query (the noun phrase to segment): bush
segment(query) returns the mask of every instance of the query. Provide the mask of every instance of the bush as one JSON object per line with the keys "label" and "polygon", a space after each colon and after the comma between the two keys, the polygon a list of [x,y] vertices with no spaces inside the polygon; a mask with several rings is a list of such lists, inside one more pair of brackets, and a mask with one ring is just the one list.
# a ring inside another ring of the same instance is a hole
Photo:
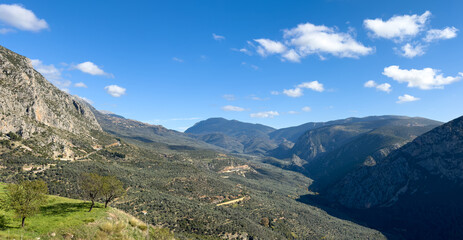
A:
{"label": "bush", "polygon": [[139,220],[135,218],[131,218],[130,220],[129,218],[129,224],[133,227],[138,227],[139,224],[140,226],[140,224]]}
{"label": "bush", "polygon": [[139,229],[143,231],[147,230],[148,226],[144,224],[142,224],[138,226]]}
{"label": "bush", "polygon": [[150,228],[149,234],[150,238],[150,239],[157,240],[173,240],[175,239],[174,235],[169,229],[165,228]]}
{"label": "bush", "polygon": [[10,139],[12,141],[19,141],[23,138],[21,136],[13,132],[9,132],[7,135]]}

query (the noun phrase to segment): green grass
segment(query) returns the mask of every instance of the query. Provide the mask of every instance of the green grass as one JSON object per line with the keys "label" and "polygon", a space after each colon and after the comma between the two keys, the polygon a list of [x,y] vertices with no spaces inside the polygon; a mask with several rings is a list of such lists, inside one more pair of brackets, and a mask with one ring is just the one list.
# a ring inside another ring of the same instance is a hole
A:
{"label": "green grass", "polygon": [[[98,219],[101,219],[108,214],[109,208],[105,209],[102,204],[98,204],[91,212],[88,212],[90,204],[84,201],[49,195],[48,198],[48,203],[42,207],[40,212],[36,215],[26,219],[26,224],[23,230],[20,226],[21,224],[21,219],[15,216],[14,212],[2,210],[0,210],[0,216],[5,216],[7,222],[4,226],[0,226],[0,238],[17,238],[22,236],[27,239],[31,238],[44,237],[51,236],[52,233],[59,234],[65,234],[66,231],[72,232],[83,225],[90,224]],[[0,184],[0,198],[5,195],[6,184]]]}

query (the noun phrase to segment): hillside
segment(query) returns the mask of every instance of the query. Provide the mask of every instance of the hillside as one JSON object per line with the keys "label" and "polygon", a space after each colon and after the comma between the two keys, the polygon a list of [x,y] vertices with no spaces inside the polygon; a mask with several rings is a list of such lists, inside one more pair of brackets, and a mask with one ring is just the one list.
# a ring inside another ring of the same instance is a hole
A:
{"label": "hillside", "polygon": [[211,144],[227,149],[232,152],[238,153],[259,154],[264,154],[268,151],[277,147],[277,145],[269,138],[268,134],[276,129],[264,125],[247,123],[234,120],[229,120],[222,118],[211,118],[200,122],[199,122],[185,131],[185,132],[191,136]]}
{"label": "hillside", "polygon": [[[89,202],[50,195],[47,198],[47,204],[43,206],[38,214],[27,219],[24,229],[18,228],[21,223],[20,219],[16,217],[13,212],[0,210],[1,217],[0,228],[0,238],[5,239],[111,239],[140,239],[145,238],[147,231],[143,230],[146,225],[140,220],[115,208],[105,208],[99,204],[90,212],[88,212]],[[160,236],[162,234],[173,237],[173,235],[164,229],[153,228],[152,234]],[[0,184],[0,199],[5,195],[5,184]]]}
{"label": "hillside", "polygon": [[[66,102],[72,98],[67,94],[58,92],[52,101],[44,101],[45,108],[50,108],[57,104],[60,116],[56,120],[56,124],[45,125],[38,119],[28,116],[27,121],[17,122],[10,120],[4,125],[9,128],[12,123],[23,129],[35,126],[44,126],[43,134],[48,134],[53,141],[47,145],[42,152],[36,150],[46,138],[40,134],[22,135],[22,132],[2,134],[0,140],[0,182],[16,182],[26,179],[41,179],[48,183],[50,194],[74,198],[82,197],[76,183],[82,173],[98,173],[102,175],[113,175],[122,181],[127,191],[126,197],[115,202],[114,206],[140,218],[145,218],[150,224],[163,226],[173,231],[184,239],[224,238],[229,239],[248,238],[269,239],[338,239],[342,237],[363,239],[368,238],[385,239],[381,233],[346,220],[335,218],[319,208],[306,205],[295,200],[300,196],[307,193],[307,187],[312,181],[301,174],[281,169],[250,158],[239,157],[209,150],[173,146],[168,153],[156,145],[137,140],[147,137],[136,131],[128,133],[126,138],[119,138],[101,130],[96,122],[88,128],[82,124],[88,122],[86,117],[76,111],[71,113],[73,104],[68,110]],[[73,157],[55,156],[49,153],[49,147],[62,140],[72,142]],[[8,95],[0,95],[3,102],[19,105],[23,101],[19,98],[11,99]],[[68,116],[73,126],[81,127],[60,127],[59,119]],[[11,62],[22,60],[28,62],[25,58],[7,51]],[[259,126],[254,135],[266,134],[271,128]],[[22,74],[23,68],[11,68],[8,76]],[[27,89],[17,86],[18,95],[27,95]],[[50,93],[46,92],[36,97],[46,99]],[[232,204],[219,204],[237,199],[243,199]],[[94,115],[84,106],[84,112],[90,116]],[[261,224],[264,219],[268,219],[270,224]],[[3,112],[5,118],[13,113]],[[50,86],[51,91],[60,91],[54,87]],[[112,116],[125,124],[120,117]],[[255,141],[248,146],[258,146]],[[40,76],[44,84],[50,84]],[[81,102],[76,101],[76,106],[81,106]],[[3,81],[11,81],[7,76]],[[129,127],[123,130],[133,129]]]}
{"label": "hillside", "polygon": [[13,134],[23,139],[23,144],[25,148],[34,150],[37,154],[46,155],[53,158],[72,159],[82,156],[93,150],[93,146],[113,141],[103,134],[102,130],[91,110],[77,98],[73,97],[57,88],[45,79],[41,74],[34,70],[29,59],[0,46],[0,134]]}
{"label": "hillside", "polygon": [[89,109],[93,112],[98,122],[104,131],[119,137],[124,138],[129,141],[132,140],[142,142],[148,144],[156,144],[156,146],[160,147],[173,148],[183,146],[193,148],[209,149],[213,150],[226,151],[218,147],[190,137],[183,133],[168,129],[160,125],[153,125],[126,118],[115,114],[101,112],[97,110],[90,105],[88,105]]}
{"label": "hillside", "polygon": [[[463,197],[462,193],[463,161],[463,116],[434,129],[418,137],[413,141],[390,154],[385,160],[372,167],[364,167],[350,174],[326,194],[329,199],[334,199],[345,207],[363,209],[369,209],[360,212],[378,226],[391,229],[398,226],[406,230],[403,234],[408,238],[416,238],[457,239],[463,237],[463,232],[460,227],[462,223],[460,217],[463,212],[461,204]],[[384,214],[384,221],[376,220],[371,216],[375,214]]]}

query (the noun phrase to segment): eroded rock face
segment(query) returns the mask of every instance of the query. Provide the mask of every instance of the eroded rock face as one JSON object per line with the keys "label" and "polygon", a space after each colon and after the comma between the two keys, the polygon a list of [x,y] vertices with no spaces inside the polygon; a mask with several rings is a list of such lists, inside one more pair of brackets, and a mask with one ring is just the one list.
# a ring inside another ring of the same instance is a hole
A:
{"label": "eroded rock face", "polygon": [[358,170],[349,175],[333,188],[330,194],[332,198],[337,199],[342,205],[353,208],[368,208],[378,206],[386,206],[393,205],[404,194],[413,195],[422,192],[428,194],[432,194],[433,190],[430,186],[424,183],[430,179],[437,179],[444,180],[450,183],[463,184],[463,116],[432,130],[424,134],[405,146],[390,154],[385,160],[373,167],[365,167]]}
{"label": "eroded rock face", "polygon": [[[48,131],[51,128],[69,132],[73,134],[90,137],[90,131],[93,130],[101,131],[101,128],[89,108],[78,99],[58,89],[44,78],[41,74],[34,70],[30,60],[5,48],[0,45],[0,133],[6,133],[13,132],[21,135],[23,139],[28,139],[35,135]],[[61,137],[55,136],[50,136],[47,140],[48,143],[53,142],[59,142],[63,145],[70,141]]]}

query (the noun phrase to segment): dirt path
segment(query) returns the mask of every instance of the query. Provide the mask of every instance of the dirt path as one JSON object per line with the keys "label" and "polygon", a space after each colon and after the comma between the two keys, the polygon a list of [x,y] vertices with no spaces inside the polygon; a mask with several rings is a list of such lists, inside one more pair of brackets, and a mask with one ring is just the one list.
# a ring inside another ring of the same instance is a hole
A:
{"label": "dirt path", "polygon": [[246,197],[242,197],[242,198],[237,199],[221,203],[217,204],[217,206],[227,205],[239,202],[244,200]]}

